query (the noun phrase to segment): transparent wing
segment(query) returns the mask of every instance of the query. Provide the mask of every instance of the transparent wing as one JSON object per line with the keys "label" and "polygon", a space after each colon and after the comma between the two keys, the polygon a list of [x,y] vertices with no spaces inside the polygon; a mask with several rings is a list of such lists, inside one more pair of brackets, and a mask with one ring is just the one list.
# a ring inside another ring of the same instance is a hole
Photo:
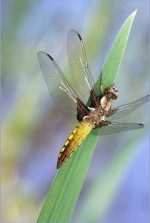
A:
{"label": "transparent wing", "polygon": [[125,131],[134,130],[139,129],[144,127],[144,125],[143,124],[133,123],[122,123],[112,122],[110,125],[102,127],[101,129],[100,127],[100,134],[103,135],[107,135],[111,134],[118,133]]}
{"label": "transparent wing", "polygon": [[114,109],[115,113],[109,118],[114,119],[118,119],[122,118],[127,115],[133,111],[137,109],[144,104],[150,99],[150,95],[146,95],[148,96],[145,96],[131,103],[129,103],[125,105],[120,106],[112,109],[112,112]]}
{"label": "transparent wing", "polygon": [[42,51],[38,52],[38,57],[41,69],[47,84],[50,94],[54,97],[55,97],[62,94],[62,91],[66,93],[76,104],[77,102],[77,100],[76,100],[78,96],[77,94],[72,88],[68,82],[65,76],[60,69],[55,61],[51,56],[44,52],[40,52]]}
{"label": "transparent wing", "polygon": [[81,37],[79,33],[74,30],[70,30],[68,33],[67,45],[68,53],[68,57],[71,74],[70,73],[69,79],[73,85],[74,86],[75,86],[79,95],[83,102],[84,103],[86,104],[89,98],[90,94],[90,90],[93,88],[94,84],[94,80],[92,75],[89,69],[86,56],[84,45]]}

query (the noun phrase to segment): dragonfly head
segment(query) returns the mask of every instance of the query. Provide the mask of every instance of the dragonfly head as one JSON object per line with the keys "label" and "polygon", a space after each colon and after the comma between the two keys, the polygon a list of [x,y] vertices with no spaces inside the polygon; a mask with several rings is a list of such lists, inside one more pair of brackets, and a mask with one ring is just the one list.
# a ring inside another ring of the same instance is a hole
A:
{"label": "dragonfly head", "polygon": [[115,100],[118,98],[118,91],[117,87],[113,85],[114,86],[109,87],[104,90],[104,93],[108,99]]}

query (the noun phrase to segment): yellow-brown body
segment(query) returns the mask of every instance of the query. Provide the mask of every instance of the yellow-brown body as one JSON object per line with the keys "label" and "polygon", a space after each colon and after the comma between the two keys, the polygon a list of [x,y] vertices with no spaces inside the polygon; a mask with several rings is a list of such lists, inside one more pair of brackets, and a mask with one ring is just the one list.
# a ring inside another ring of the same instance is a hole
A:
{"label": "yellow-brown body", "polygon": [[89,122],[85,119],[82,120],[82,121],[78,123],[76,127],[75,127],[62,148],[58,156],[57,167],[58,168],[67,160],[78,147],[81,143],[87,136],[91,131],[93,128],[94,127],[92,123]]}
{"label": "yellow-brown body", "polygon": [[97,107],[91,107],[93,108],[88,107],[89,110],[87,115],[84,114],[84,113],[86,109],[84,105],[81,101],[78,101],[78,105],[77,109],[79,114],[79,118],[83,116],[84,115],[81,122],[80,120],[79,122],[70,135],[61,150],[58,156],[57,167],[58,168],[60,168],[63,163],[67,160],[89,134],[92,130],[93,129],[98,127],[100,128],[109,124],[110,124],[110,121],[105,121],[105,117],[106,117],[111,107],[111,99],[114,100],[117,98],[117,89],[113,86],[105,90],[104,94],[100,101],[100,104],[94,102]]}

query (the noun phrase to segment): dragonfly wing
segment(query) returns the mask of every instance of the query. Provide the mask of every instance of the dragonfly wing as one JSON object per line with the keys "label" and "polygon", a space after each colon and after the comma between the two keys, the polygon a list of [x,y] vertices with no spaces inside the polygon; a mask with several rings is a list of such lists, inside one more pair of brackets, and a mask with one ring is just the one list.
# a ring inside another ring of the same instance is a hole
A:
{"label": "dragonfly wing", "polygon": [[72,83],[73,83],[76,88],[78,93],[79,93],[80,97],[85,104],[86,104],[90,96],[90,91],[94,86],[94,80],[92,75],[88,66],[85,50],[83,42],[81,37],[79,33],[74,30],[70,30],[68,33],[67,45],[68,53],[68,57],[70,69],[71,73],[69,77],[71,82]]}
{"label": "dragonfly wing", "polygon": [[148,96],[145,96],[131,103],[126,104],[115,108],[112,108],[112,112],[114,109],[115,113],[109,118],[114,119],[119,119],[124,117],[133,111],[137,109],[144,104],[149,101],[150,97],[150,95],[146,95]]}
{"label": "dragonfly wing", "polygon": [[125,131],[133,130],[143,128],[144,126],[143,124],[135,123],[125,123],[111,122],[111,124],[107,126],[105,126],[101,128],[100,129],[100,135],[107,135],[111,134],[118,133]]}
{"label": "dragonfly wing", "polygon": [[38,57],[41,69],[47,84],[50,94],[54,97],[58,96],[62,94],[62,91],[66,93],[76,104],[78,95],[77,94],[72,88],[68,82],[65,76],[53,58],[48,54],[40,51],[39,53],[38,51]]}

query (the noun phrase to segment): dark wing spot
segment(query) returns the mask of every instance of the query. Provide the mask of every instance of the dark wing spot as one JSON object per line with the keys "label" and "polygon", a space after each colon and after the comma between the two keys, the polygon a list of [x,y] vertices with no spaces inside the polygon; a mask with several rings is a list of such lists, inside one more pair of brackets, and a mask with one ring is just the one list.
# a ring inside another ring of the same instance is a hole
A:
{"label": "dark wing spot", "polygon": [[82,40],[82,39],[79,33],[78,32],[78,36],[80,40],[81,42]]}
{"label": "dark wing spot", "polygon": [[144,124],[140,124],[142,123],[138,124],[142,127],[144,127]]}
{"label": "dark wing spot", "polygon": [[48,54],[47,55],[53,62],[53,58]]}

